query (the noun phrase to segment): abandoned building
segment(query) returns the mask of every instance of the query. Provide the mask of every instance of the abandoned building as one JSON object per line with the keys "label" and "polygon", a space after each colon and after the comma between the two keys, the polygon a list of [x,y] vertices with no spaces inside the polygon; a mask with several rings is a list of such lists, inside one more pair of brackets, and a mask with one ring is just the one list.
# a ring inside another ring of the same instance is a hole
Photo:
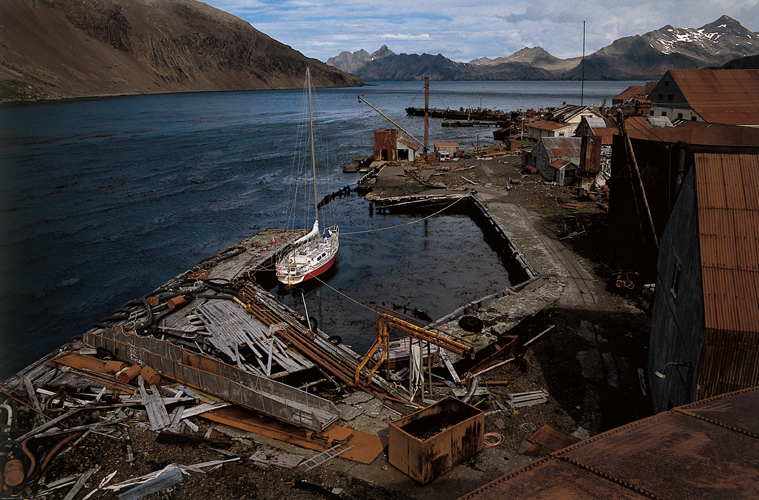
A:
{"label": "abandoned building", "polygon": [[654,410],[658,412],[695,401],[759,385],[759,196],[759,155],[695,154],[695,164],[686,174],[677,200],[661,240],[651,330],[648,374]]}
{"label": "abandoned building", "polygon": [[671,70],[667,72],[649,94],[649,99],[652,103],[651,113],[655,116],[667,116],[674,122],[678,120],[748,126],[759,126],[759,69],[738,69],[734,70],[720,69],[704,70]]}
{"label": "abandoned building", "polygon": [[[561,179],[560,185],[573,185],[579,168],[581,153],[581,145],[582,139],[578,137],[546,137],[538,142],[536,146],[530,151],[526,151],[523,156],[523,165],[534,167],[542,177],[548,180],[557,182]],[[563,160],[567,163],[558,164],[556,160]]]}
{"label": "abandoned building", "polygon": [[374,145],[373,152],[375,161],[409,161],[413,162],[416,158],[420,146],[414,142],[402,136],[398,129],[379,129],[374,131]]}
{"label": "abandoned building", "polygon": [[459,152],[459,144],[455,142],[435,142],[434,145],[434,152],[436,157],[440,160],[450,159],[454,157],[455,153]]}
{"label": "abandoned building", "polygon": [[[656,240],[661,237],[679,193],[681,184],[697,153],[740,154],[759,154],[759,128],[689,122],[685,122],[676,127],[655,125],[666,125],[668,120],[662,121],[660,117],[632,117],[626,120],[626,128],[634,154],[634,164],[623,135],[616,135],[612,146],[611,177],[608,182],[614,195],[609,211],[610,262],[617,268],[639,271],[647,282],[655,282],[657,251]],[[641,183],[637,183],[635,170],[640,174]],[[652,225],[655,230],[655,239],[651,229]],[[639,189],[642,182],[643,192]]]}

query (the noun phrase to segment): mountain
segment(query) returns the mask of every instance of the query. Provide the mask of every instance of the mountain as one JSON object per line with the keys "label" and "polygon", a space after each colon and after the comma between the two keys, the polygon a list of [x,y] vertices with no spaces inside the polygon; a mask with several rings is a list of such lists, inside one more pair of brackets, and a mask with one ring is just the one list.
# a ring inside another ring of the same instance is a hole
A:
{"label": "mountain", "polygon": [[668,69],[693,69],[721,65],[733,59],[759,54],[759,36],[728,16],[724,16],[699,28],[675,28],[669,25],[645,34],[622,38],[586,57],[583,68],[582,58],[559,59],[539,47],[522,49],[507,57],[476,59],[467,63],[458,63],[442,56],[395,54],[379,59],[370,59],[360,65],[357,57],[350,72],[365,81],[418,80],[428,76],[433,80],[517,80],[562,79],[615,80],[658,80]]}
{"label": "mountain", "polygon": [[352,52],[345,51],[334,57],[327,60],[327,64],[337,68],[341,70],[352,74],[363,66],[368,62],[390,56],[396,55],[384,44],[379,50],[370,54],[363,49],[357,52]]}
{"label": "mountain", "polygon": [[755,55],[753,56],[747,56],[729,61],[729,62],[719,67],[722,69],[759,69],[759,55]]}
{"label": "mountain", "polygon": [[362,83],[355,77],[304,55],[258,31],[249,24],[231,15],[194,0],[89,0],[83,3],[64,0],[1,0],[0,6],[0,98],[4,101],[51,99],[121,94],[302,87],[306,66],[310,66],[315,86],[358,86]]}
{"label": "mountain", "polygon": [[744,27],[734,19],[724,15],[717,20],[697,29],[689,28],[683,29],[666,26],[658,30],[647,33],[642,37],[654,48],[665,54],[672,54],[676,53],[702,61],[704,65],[716,65],[723,64],[733,59],[759,53],[759,36]]}
{"label": "mountain", "polygon": [[[721,65],[733,59],[750,55],[759,54],[759,36],[744,27],[737,21],[727,16],[722,16],[716,21],[697,29],[691,28],[684,29],[667,26],[645,34],[622,38],[603,48],[586,58],[585,63],[585,76],[589,79],[656,79],[670,69],[694,69]],[[568,78],[580,78],[582,68],[578,67],[564,74]]]}
{"label": "mountain", "polygon": [[562,59],[555,57],[540,47],[530,48],[526,47],[507,57],[501,57],[494,59],[480,58],[470,62],[470,64],[477,64],[496,65],[510,63],[523,63],[538,68],[550,71],[569,71],[578,65],[582,59],[581,57]]}

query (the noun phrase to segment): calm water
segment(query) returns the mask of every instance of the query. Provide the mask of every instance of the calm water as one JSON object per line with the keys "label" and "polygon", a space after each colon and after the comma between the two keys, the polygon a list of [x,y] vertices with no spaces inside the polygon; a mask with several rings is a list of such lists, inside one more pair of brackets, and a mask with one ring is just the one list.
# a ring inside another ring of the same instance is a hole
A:
{"label": "calm water", "polygon": [[[207,257],[265,227],[284,227],[296,127],[301,116],[301,90],[162,95],[36,106],[0,110],[0,369],[3,379],[86,329],[129,299],[141,296]],[[321,328],[362,349],[373,339],[373,313],[345,296],[371,308],[380,303],[420,308],[436,319],[467,301],[505,287],[508,278],[494,251],[471,242],[481,240],[481,231],[466,217],[452,214],[378,233],[346,234],[367,229],[379,229],[415,220],[418,216],[370,215],[366,202],[355,195],[334,200],[330,206],[344,234],[337,269],[326,286],[307,289],[309,312],[317,316]],[[342,174],[341,167],[357,154],[370,154],[374,129],[393,126],[355,97],[359,93],[416,137],[423,138],[423,120],[405,116],[405,106],[424,106],[422,83],[383,83],[358,89],[317,90],[318,121],[324,123],[333,171],[319,189],[338,188],[355,181],[357,176]],[[478,106],[508,110],[560,105],[563,101],[580,103],[580,82],[432,82],[430,103],[432,107]],[[493,129],[444,128],[433,119],[429,141],[457,141],[464,147],[491,141]],[[585,104],[601,104],[636,82],[585,82]],[[300,297],[281,297],[302,312]]]}

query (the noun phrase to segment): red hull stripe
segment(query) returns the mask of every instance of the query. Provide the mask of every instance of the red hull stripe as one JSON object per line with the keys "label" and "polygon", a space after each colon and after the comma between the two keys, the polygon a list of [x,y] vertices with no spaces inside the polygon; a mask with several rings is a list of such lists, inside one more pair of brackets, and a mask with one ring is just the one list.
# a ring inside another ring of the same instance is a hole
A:
{"label": "red hull stripe", "polygon": [[311,279],[322,274],[330,269],[334,263],[336,259],[336,253],[332,258],[322,266],[314,271],[306,275],[303,280],[304,281]]}

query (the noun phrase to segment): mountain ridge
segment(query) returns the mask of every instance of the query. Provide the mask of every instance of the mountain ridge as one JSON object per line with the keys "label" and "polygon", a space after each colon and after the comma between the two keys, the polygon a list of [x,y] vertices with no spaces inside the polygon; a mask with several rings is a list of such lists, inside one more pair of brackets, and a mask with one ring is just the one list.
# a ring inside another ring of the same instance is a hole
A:
{"label": "mountain ridge", "polygon": [[4,102],[148,93],[286,88],[297,88],[303,85],[306,66],[310,66],[315,86],[361,86],[361,81],[354,76],[306,56],[292,48],[273,39],[232,15],[194,0],[133,0],[125,4],[114,0],[91,0],[77,4],[64,0],[3,0],[0,4],[0,96]]}
{"label": "mountain ridge", "polygon": [[428,76],[431,80],[572,80],[584,78],[588,80],[658,80],[668,69],[693,69],[723,65],[732,60],[759,54],[759,36],[742,26],[740,22],[724,14],[715,21],[698,28],[675,28],[670,25],[643,34],[620,38],[586,57],[583,68],[582,57],[563,59],[555,57],[540,47],[526,47],[507,57],[479,58],[466,63],[455,62],[440,55],[393,54],[388,48],[389,54],[380,59],[360,61],[351,57],[349,52],[342,52],[340,62],[332,58],[326,62],[340,68],[341,61],[352,61],[351,73],[365,81],[418,80]]}

